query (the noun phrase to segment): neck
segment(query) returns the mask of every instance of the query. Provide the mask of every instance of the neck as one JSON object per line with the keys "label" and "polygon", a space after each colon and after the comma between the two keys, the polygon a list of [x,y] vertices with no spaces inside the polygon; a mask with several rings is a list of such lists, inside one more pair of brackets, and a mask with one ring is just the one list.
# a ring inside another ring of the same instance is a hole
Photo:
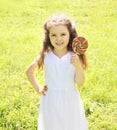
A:
{"label": "neck", "polygon": [[54,48],[53,53],[59,57],[60,58],[68,53],[68,50],[67,49],[63,51],[59,50],[61,51],[57,50],[55,50]]}

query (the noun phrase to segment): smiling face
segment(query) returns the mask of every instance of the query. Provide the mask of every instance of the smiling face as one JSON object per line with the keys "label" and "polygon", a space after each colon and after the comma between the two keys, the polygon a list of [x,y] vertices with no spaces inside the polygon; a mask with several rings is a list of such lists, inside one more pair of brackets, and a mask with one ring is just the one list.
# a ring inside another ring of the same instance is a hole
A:
{"label": "smiling face", "polygon": [[54,47],[54,51],[67,51],[67,47],[69,42],[70,35],[68,29],[65,25],[56,25],[52,26],[49,30],[49,35],[50,41],[53,47]]}

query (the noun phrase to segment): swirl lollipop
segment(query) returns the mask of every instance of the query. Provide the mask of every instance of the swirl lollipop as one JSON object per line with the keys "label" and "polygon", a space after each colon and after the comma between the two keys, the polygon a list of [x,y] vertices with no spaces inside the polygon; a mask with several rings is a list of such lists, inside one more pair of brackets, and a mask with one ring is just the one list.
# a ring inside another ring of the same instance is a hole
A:
{"label": "swirl lollipop", "polygon": [[77,54],[80,55],[80,54],[84,54],[86,51],[88,47],[88,42],[85,38],[81,36],[77,36],[77,37],[73,39],[72,46],[73,51]]}

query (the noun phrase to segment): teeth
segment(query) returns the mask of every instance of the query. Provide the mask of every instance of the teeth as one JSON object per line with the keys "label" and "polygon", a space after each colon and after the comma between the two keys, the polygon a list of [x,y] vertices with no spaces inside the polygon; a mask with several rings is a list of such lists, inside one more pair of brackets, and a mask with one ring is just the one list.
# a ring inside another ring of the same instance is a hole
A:
{"label": "teeth", "polygon": [[55,43],[58,45],[62,45],[64,43]]}

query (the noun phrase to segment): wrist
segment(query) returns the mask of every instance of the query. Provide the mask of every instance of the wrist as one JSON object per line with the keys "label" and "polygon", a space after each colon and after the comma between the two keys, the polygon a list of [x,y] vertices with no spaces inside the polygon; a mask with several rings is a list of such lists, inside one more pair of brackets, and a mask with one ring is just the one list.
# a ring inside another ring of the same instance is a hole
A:
{"label": "wrist", "polygon": [[38,85],[35,89],[38,93],[39,92],[40,88]]}

